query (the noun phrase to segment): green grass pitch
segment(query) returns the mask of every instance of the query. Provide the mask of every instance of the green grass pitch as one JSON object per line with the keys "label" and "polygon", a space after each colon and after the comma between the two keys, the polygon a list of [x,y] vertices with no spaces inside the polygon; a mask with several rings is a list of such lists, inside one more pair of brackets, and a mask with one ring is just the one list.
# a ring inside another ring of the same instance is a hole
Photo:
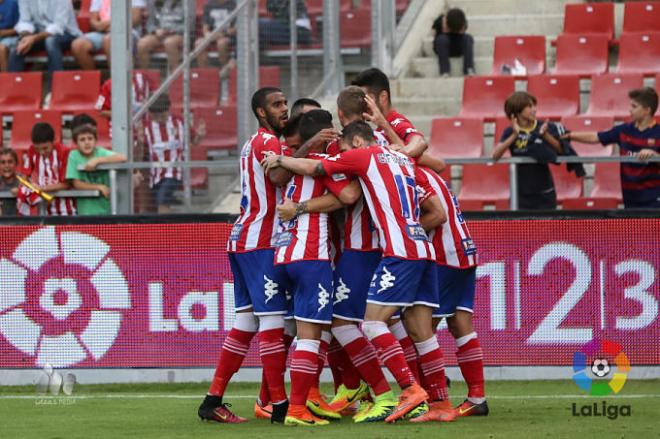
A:
{"label": "green grass pitch", "polygon": [[[250,383],[233,384],[225,398],[237,413],[250,419],[248,423],[237,425],[221,425],[199,421],[195,412],[208,384],[158,384],[78,385],[74,390],[74,397],[38,397],[33,387],[0,387],[0,438],[158,438],[289,438],[304,437],[346,439],[445,437],[453,439],[466,438],[510,439],[557,438],[603,439],[610,438],[660,438],[660,381],[629,381],[618,395],[603,398],[584,396],[572,381],[488,382],[487,387],[491,415],[484,418],[463,418],[448,424],[437,423],[418,425],[403,421],[393,425],[378,423],[355,425],[347,418],[323,428],[287,427],[253,419],[252,409],[259,385]],[[583,406],[598,406],[599,414],[605,401],[606,407],[630,407],[630,415],[613,419],[603,416],[573,416],[573,403],[581,412]],[[461,402],[466,391],[463,383],[453,383],[450,393],[454,405]],[[321,391],[330,392],[329,386],[324,386]]]}

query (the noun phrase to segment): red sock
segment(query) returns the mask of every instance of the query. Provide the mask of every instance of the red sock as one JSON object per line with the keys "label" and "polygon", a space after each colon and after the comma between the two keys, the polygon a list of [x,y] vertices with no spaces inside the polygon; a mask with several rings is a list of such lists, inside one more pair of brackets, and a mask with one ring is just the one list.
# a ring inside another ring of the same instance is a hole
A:
{"label": "red sock", "polygon": [[410,337],[406,335],[405,337],[398,339],[402,349],[406,361],[416,381],[420,382],[419,366],[418,361],[418,354],[415,348],[414,343]]}
{"label": "red sock", "polygon": [[270,397],[270,393],[268,389],[268,383],[266,374],[264,369],[262,369],[262,378],[260,390],[259,395],[259,400],[262,406],[268,405],[271,401]]}
{"label": "red sock", "polygon": [[271,402],[278,402],[286,399],[286,393],[284,385],[284,373],[286,369],[286,358],[285,347],[283,338],[284,328],[276,328],[259,332],[259,347],[261,360]]}
{"label": "red sock", "polygon": [[297,349],[293,352],[290,369],[291,385],[290,402],[291,406],[305,406],[310,389],[314,381],[318,367],[318,352],[319,342],[312,340],[299,340]]}
{"label": "red sock", "polygon": [[401,346],[392,333],[389,331],[372,339],[371,342],[375,347],[381,360],[392,374],[401,388],[407,387],[415,382],[415,378],[407,364]]}
{"label": "red sock", "polygon": [[424,378],[422,384],[429,395],[430,401],[439,401],[448,399],[448,397],[443,356],[441,349],[439,347],[421,356],[419,360],[422,373]]}
{"label": "red sock", "polygon": [[214,376],[209,391],[209,395],[223,396],[227,385],[234,374],[239,370],[244,359],[249,349],[251,341],[255,334],[254,332],[247,332],[232,328],[223,344]]}
{"label": "red sock", "polygon": [[339,374],[339,384],[336,385],[336,389],[342,383],[347,389],[356,389],[360,386],[361,375],[354,365],[345,349],[334,338],[330,347],[334,349],[328,351],[328,360],[329,364],[333,364],[337,367]]}
{"label": "red sock", "polygon": [[334,338],[329,346],[327,356],[328,364],[332,374],[335,393],[340,385],[342,384],[342,376],[341,372],[339,368],[339,362],[338,358],[340,354],[338,352],[341,347]]}
{"label": "red sock", "polygon": [[322,372],[325,365],[326,359],[328,353],[328,349],[329,343],[322,338],[320,341],[318,356],[318,366],[317,371],[314,382],[311,386],[318,389],[320,384],[320,376]]}
{"label": "red sock", "polygon": [[343,350],[345,351],[355,367],[359,371],[360,375],[371,388],[374,392],[376,396],[391,390],[381,369],[377,354],[374,348],[368,341],[366,337],[362,336],[352,341],[345,346]]}
{"label": "red sock", "polygon": [[474,338],[469,340],[466,344],[458,348],[456,353],[457,361],[463,376],[468,386],[468,398],[485,398],[485,394],[483,358],[483,353],[478,338]]}

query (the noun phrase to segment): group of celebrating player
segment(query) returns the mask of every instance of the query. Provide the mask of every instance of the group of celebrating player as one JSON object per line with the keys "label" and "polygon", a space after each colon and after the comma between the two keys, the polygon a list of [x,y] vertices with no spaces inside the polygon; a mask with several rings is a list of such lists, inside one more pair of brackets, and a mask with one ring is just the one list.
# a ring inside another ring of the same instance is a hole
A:
{"label": "group of celebrating player", "polygon": [[[238,423],[247,421],[231,412],[222,399],[229,381],[239,369],[256,333],[263,370],[261,390],[255,405],[255,416],[288,425],[323,425],[350,413],[355,422],[394,421],[405,418],[411,422],[452,421],[458,416],[487,415],[483,371],[483,354],[472,324],[477,258],[476,250],[454,194],[439,174],[445,163],[426,154],[427,142],[408,120],[392,108],[388,76],[376,68],[361,73],[336,99],[342,132],[333,129],[332,115],[310,100],[303,101],[289,114],[286,97],[278,88],[261,88],[252,97],[252,109],[261,127],[242,148],[240,162],[242,197],[240,214],[229,237],[228,252],[234,278],[236,321],[224,342],[210,389],[198,411],[200,418],[223,423]],[[448,398],[443,355],[436,336],[436,327],[444,317],[457,346],[456,359],[469,390],[467,399],[454,409]],[[334,376],[336,393],[331,402],[325,402],[317,387],[326,356]],[[291,394],[287,397],[284,378],[287,354],[295,336],[297,342],[290,361]],[[384,364],[402,390],[397,400],[380,366]]]}

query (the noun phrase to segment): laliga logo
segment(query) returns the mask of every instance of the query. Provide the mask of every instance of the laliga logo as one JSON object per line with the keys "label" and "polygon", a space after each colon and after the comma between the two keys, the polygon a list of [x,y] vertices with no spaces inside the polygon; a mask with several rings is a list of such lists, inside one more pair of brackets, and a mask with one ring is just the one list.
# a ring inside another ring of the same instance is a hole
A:
{"label": "laliga logo", "polygon": [[[581,351],[575,352],[573,360],[573,369],[575,373],[573,377],[574,382],[583,390],[594,396],[605,396],[614,393],[619,393],[626,381],[627,375],[630,371],[630,364],[628,359],[620,344],[611,341],[595,339],[583,346]],[[594,381],[590,375],[594,375],[599,378],[605,378],[610,372],[610,360],[607,358],[612,358],[617,369],[610,381]],[[593,359],[592,360],[587,371],[587,358]]]}
{"label": "laliga logo", "polygon": [[36,356],[35,365],[40,366],[66,367],[83,361],[90,357],[96,361],[102,358],[113,344],[119,332],[123,315],[121,310],[131,309],[131,302],[127,282],[122,272],[109,256],[110,246],[93,236],[77,232],[64,232],[57,234],[54,227],[45,227],[31,234],[18,245],[10,259],[0,259],[0,334],[17,349],[27,355]]}

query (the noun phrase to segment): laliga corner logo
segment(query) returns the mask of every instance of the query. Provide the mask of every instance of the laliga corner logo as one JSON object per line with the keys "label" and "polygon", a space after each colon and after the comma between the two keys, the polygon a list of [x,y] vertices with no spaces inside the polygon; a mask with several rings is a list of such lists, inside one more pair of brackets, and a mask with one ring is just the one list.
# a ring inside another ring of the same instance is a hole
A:
{"label": "laliga corner logo", "polygon": [[56,233],[55,227],[45,227],[26,237],[16,248],[10,259],[0,258],[0,334],[17,349],[27,355],[35,357],[35,366],[67,367],[91,358],[95,361],[101,359],[113,344],[120,330],[123,312],[131,307],[130,293],[124,275],[116,264],[108,255],[110,248],[106,243],[93,236],[77,232],[66,232]]}
{"label": "laliga corner logo", "polygon": [[[621,345],[612,341],[595,339],[581,347],[583,349],[575,353],[573,359],[573,368],[574,374],[573,379],[579,388],[593,396],[605,396],[613,393],[618,394],[626,383],[627,375],[630,371],[630,363]],[[596,381],[592,379],[592,375],[598,378],[605,378],[611,373],[610,361],[613,361],[617,369],[609,381]],[[590,364],[586,361],[590,359]]]}

